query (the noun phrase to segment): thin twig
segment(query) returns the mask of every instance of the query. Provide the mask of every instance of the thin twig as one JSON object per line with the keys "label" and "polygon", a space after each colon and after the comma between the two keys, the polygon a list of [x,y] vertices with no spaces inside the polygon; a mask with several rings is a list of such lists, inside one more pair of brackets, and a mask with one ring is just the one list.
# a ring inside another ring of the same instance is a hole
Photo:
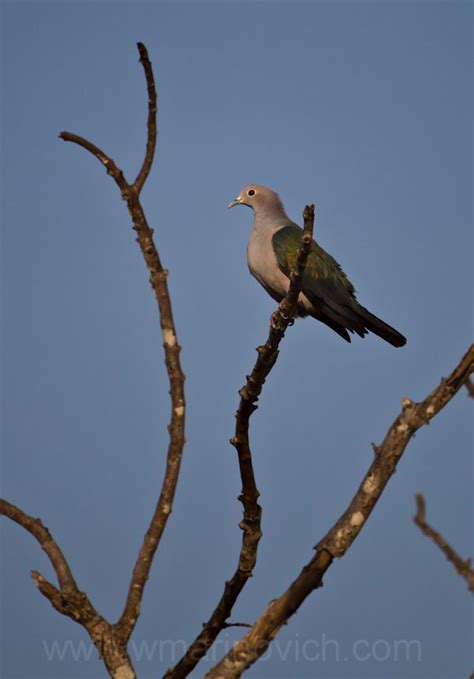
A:
{"label": "thin twig", "polygon": [[335,557],[342,557],[354,542],[384,490],[411,438],[420,427],[428,423],[454,396],[474,369],[474,345],[471,346],[449,377],[445,379],[419,404],[407,399],[402,399],[403,409],[389,429],[381,445],[375,448],[376,455],[360,486],[346,511],[316,546],[316,554],[282,596],[272,601],[250,630],[206,675],[207,679],[236,679],[262,655],[281,628],[297,610],[311,592],[322,585],[322,577],[331,565]]}
{"label": "thin twig", "polygon": [[424,498],[422,494],[415,494],[417,509],[416,515],[413,518],[414,523],[419,527],[421,531],[437,545],[445,555],[448,560],[453,564],[456,570],[466,581],[471,592],[474,592],[474,570],[471,566],[471,559],[463,560],[458,554],[447,542],[440,533],[435,530],[426,520],[426,506]]}
{"label": "thin twig", "polygon": [[261,537],[261,508],[258,503],[259,494],[254,475],[249,438],[249,421],[252,414],[257,408],[256,404],[265,382],[278,357],[278,348],[287,328],[296,314],[298,297],[311,244],[314,222],[314,205],[304,207],[304,229],[294,271],[290,276],[290,285],[287,294],[280,304],[274,316],[266,343],[257,348],[258,356],[254,367],[245,384],[240,390],[240,401],[236,416],[235,434],[231,439],[231,444],[236,448],[242,484],[242,492],[239,498],[243,505],[243,518],[239,526],[243,530],[241,547],[237,568],[231,579],[225,583],[224,591],[211,616],[179,662],[164,675],[166,679],[181,679],[190,673],[214,642],[221,630],[227,626],[225,621],[230,615],[235,602],[247,581],[251,577],[256,563],[258,544]]}
{"label": "thin twig", "polygon": [[156,145],[157,135],[157,126],[156,122],[157,108],[157,98],[154,77],[151,63],[149,59],[147,50],[143,44],[139,42],[137,45],[140,55],[140,61],[143,67],[146,79],[148,96],[148,100],[147,143],[145,157],[139,173],[134,183],[134,188],[139,195],[150,171],[153,162]]}
{"label": "thin twig", "polygon": [[0,514],[7,517],[22,527],[35,537],[38,542],[47,555],[55,571],[61,591],[73,591],[77,590],[77,586],[69,566],[61,550],[51,535],[49,531],[43,524],[39,518],[34,518],[26,514],[22,510],[3,499],[0,499]]}

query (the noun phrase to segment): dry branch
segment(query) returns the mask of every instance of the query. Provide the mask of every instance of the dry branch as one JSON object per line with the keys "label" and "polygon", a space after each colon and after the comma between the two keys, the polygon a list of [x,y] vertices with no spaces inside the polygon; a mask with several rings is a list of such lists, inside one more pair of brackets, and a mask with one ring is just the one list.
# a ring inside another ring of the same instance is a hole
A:
{"label": "dry branch", "polygon": [[142,43],[137,43],[140,56],[140,61],[144,70],[146,80],[148,96],[147,142],[145,155],[143,163],[134,183],[134,188],[139,195],[149,174],[153,162],[157,138],[157,125],[156,121],[157,109],[157,99],[156,90],[153,72],[146,48]]}
{"label": "dry branch", "polygon": [[0,499],[0,514],[10,519],[21,526],[33,536],[47,555],[55,572],[60,589],[48,581],[38,571],[32,571],[31,576],[39,590],[51,603],[56,610],[82,625],[87,631],[104,662],[111,677],[118,679],[134,679],[135,675],[129,656],[125,647],[117,643],[113,626],[104,619],[96,610],[85,593],[81,592],[78,588],[69,566],[61,550],[48,530],[38,518],[31,517],[20,509],[5,500]]}
{"label": "dry branch", "polygon": [[153,230],[149,226],[139,199],[139,195],[148,176],[153,162],[157,137],[156,114],[156,92],[152,68],[146,48],[141,42],[137,44],[146,79],[148,98],[147,144],[143,164],[133,185],[128,183],[122,171],[105,152],[88,140],[70,132],[63,132],[59,135],[62,139],[79,145],[98,159],[119,187],[122,197],[126,202],[143,256],[150,275],[150,281],[158,304],[166,366],[170,385],[171,407],[171,421],[168,428],[170,437],[165,474],[159,499],[139,552],[134,568],[123,612],[116,625],[111,624],[98,614],[85,594],[79,591],[64,556],[40,520],[30,517],[5,501],[1,501],[0,512],[22,526],[34,536],[48,555],[57,574],[60,590],[33,571],[32,576],[39,589],[58,611],[70,617],[85,627],[101,655],[111,676],[123,679],[136,677],[126,647],[138,618],[145,585],[148,578],[153,558],[171,512],[179,473],[184,441],[185,404],[184,393],[184,376],[180,364],[180,347],[177,340],[167,282],[168,273],[163,267],[153,239]]}
{"label": "dry branch", "polygon": [[170,438],[165,475],[158,502],[138,555],[133,572],[124,609],[116,627],[117,634],[124,644],[128,641],[138,618],[144,589],[154,556],[171,511],[179,473],[184,441],[184,414],[185,410],[184,387],[184,375],[181,369],[179,355],[181,349],[177,340],[167,282],[168,273],[163,267],[153,239],[153,230],[149,226],[139,199],[140,192],[149,173],[153,161],[157,138],[156,115],[156,92],[153,73],[146,48],[141,42],[137,44],[146,78],[148,95],[148,131],[146,152],[142,167],[134,183],[129,185],[122,172],[110,157],[86,139],[64,131],[59,135],[63,140],[73,142],[85,148],[101,162],[116,182],[127,205],[137,234],[137,239],[150,274],[150,282],[158,303],[166,365],[169,379],[172,411],[169,429]]}
{"label": "dry branch", "polygon": [[221,630],[228,626],[226,622],[239,595],[247,581],[251,577],[256,563],[258,543],[261,537],[261,509],[258,503],[259,494],[254,475],[249,438],[249,421],[252,414],[257,408],[256,404],[265,382],[278,357],[278,348],[288,326],[292,321],[296,313],[297,301],[311,244],[314,222],[314,205],[304,207],[304,228],[295,266],[290,278],[290,286],[287,294],[272,317],[272,322],[266,343],[257,348],[258,356],[254,367],[245,384],[239,391],[240,401],[236,416],[235,434],[230,441],[237,451],[242,485],[242,492],[239,498],[243,505],[243,518],[239,526],[243,532],[242,541],[237,568],[231,579],[225,583],[224,591],[211,616],[179,662],[165,674],[165,679],[181,679],[190,673],[214,642]]}
{"label": "dry branch", "polygon": [[316,554],[282,596],[272,601],[250,630],[206,675],[207,679],[236,679],[262,655],[281,628],[297,610],[308,595],[322,584],[322,579],[335,557],[342,557],[355,540],[385,488],[411,438],[420,427],[428,423],[454,396],[474,370],[474,345],[472,345],[448,378],[444,379],[422,402],[416,403],[408,399],[402,399],[403,409],[389,429],[381,445],[375,448],[375,458],[348,508],[316,546]]}
{"label": "dry branch", "polygon": [[471,566],[471,559],[463,560],[458,554],[447,542],[438,531],[435,530],[426,520],[426,506],[424,498],[422,494],[416,494],[416,500],[417,510],[416,514],[413,518],[414,523],[419,527],[421,531],[437,545],[445,555],[448,560],[453,564],[456,570],[466,581],[470,591],[474,592],[474,570]]}

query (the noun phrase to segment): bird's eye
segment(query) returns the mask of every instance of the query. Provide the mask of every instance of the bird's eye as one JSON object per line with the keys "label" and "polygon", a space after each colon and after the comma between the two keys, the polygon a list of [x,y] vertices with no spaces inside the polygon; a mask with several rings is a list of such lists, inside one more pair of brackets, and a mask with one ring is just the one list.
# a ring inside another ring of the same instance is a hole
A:
{"label": "bird's eye", "polygon": [[255,194],[255,190],[251,189],[248,192],[248,196],[253,196]]}

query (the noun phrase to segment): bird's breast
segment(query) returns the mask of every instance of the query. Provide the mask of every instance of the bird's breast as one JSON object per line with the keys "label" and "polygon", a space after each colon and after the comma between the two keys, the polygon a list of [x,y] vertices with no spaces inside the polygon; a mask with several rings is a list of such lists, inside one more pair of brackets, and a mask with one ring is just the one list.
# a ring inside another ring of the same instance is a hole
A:
{"label": "bird's breast", "polygon": [[[280,270],[273,247],[273,241],[274,231],[261,232],[254,229],[251,234],[248,242],[247,251],[248,266],[251,273],[275,300],[281,301],[288,291],[289,283],[289,278]],[[312,310],[313,306],[302,292],[298,298],[300,310],[305,311],[304,315]]]}
{"label": "bird's breast", "polygon": [[251,274],[277,299],[281,299],[286,294],[289,284],[289,280],[280,269],[273,248],[272,238],[274,234],[271,231],[262,233],[255,230],[250,234],[247,250],[248,266]]}

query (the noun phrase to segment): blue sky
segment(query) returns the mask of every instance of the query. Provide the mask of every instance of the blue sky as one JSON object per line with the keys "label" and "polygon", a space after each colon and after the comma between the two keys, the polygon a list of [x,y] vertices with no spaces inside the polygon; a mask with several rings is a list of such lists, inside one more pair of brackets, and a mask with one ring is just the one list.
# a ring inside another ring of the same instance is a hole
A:
{"label": "blue sky", "polygon": [[[79,583],[104,615],[116,619],[121,609],[133,562],[159,491],[166,448],[169,405],[156,309],[127,213],[115,187],[96,160],[56,137],[63,128],[87,136],[109,152],[131,180],[140,166],[145,142],[146,98],[135,42],[146,43],[155,69],[159,95],[159,144],[155,165],[142,199],[167,269],[187,382],[187,442],[175,507],[151,574],[132,652],[140,678],[159,677],[172,662],[172,649],[195,637],[234,569],[240,542],[240,486],[235,454],[229,443],[239,390],[255,359],[255,347],[265,339],[274,303],[247,273],[245,250],[252,214],[243,208],[228,212],[226,206],[247,182],[264,183],[278,191],[295,221],[308,201],[317,203],[316,239],[341,262],[357,289],[360,301],[408,336],[408,346],[398,351],[373,336],[347,344],[312,319],[297,322],[289,331],[250,428],[264,530],[257,568],[235,608],[234,620],[252,622],[270,600],[281,593],[312,555],[312,546],[345,509],[372,457],[371,441],[379,442],[400,408],[401,396],[421,400],[458,361],[472,338],[472,6],[466,2],[66,2],[2,3],[3,398],[2,495],[44,521],[65,551]],[[418,433],[368,524],[347,556],[328,572],[324,588],[313,595],[280,634],[279,643],[247,675],[256,679],[424,679],[465,678],[472,669],[470,597],[464,582],[412,523],[415,491],[426,493],[429,519],[465,557],[472,553],[472,404],[462,392],[431,425]],[[81,627],[58,615],[36,591],[28,576],[32,567],[52,576],[49,564],[31,536],[2,521],[2,676],[6,679],[95,679],[105,674]],[[233,628],[222,635],[215,659],[241,632]],[[209,660],[192,675],[202,677]]]}

